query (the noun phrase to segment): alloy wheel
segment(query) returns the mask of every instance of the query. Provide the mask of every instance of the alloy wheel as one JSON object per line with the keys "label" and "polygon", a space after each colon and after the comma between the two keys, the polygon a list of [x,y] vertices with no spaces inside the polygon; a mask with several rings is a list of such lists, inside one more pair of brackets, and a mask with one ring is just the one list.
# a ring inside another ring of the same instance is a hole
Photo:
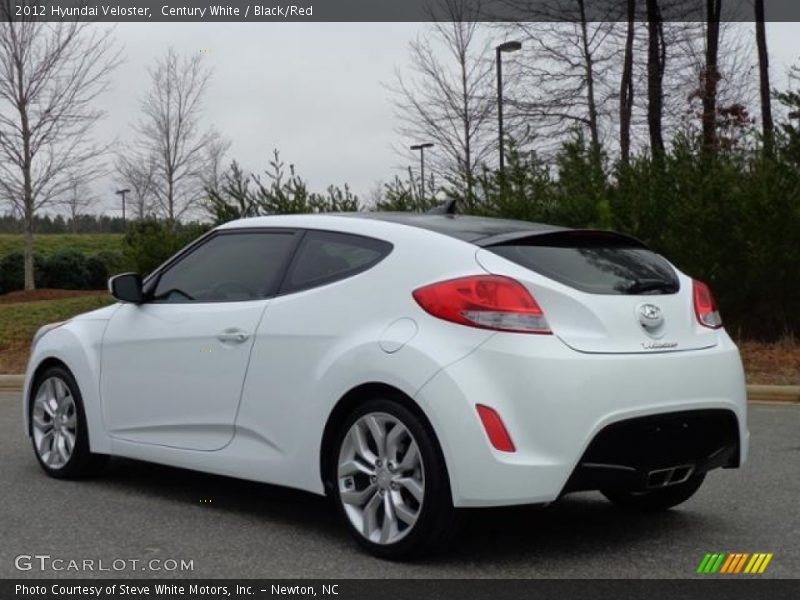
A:
{"label": "alloy wheel", "polygon": [[424,468],[417,443],[410,431],[399,419],[389,414],[376,412],[363,415],[354,422],[343,439],[339,454],[337,473],[337,482],[340,500],[351,523],[362,536],[371,542],[383,545],[394,544],[410,533],[418,519],[424,502],[425,490]]}
{"label": "alloy wheel", "polygon": [[75,449],[78,431],[78,418],[76,404],[69,387],[65,381],[58,377],[49,377],[39,386],[32,409],[32,426],[35,448],[40,459],[49,469],[60,469],[68,463]]}

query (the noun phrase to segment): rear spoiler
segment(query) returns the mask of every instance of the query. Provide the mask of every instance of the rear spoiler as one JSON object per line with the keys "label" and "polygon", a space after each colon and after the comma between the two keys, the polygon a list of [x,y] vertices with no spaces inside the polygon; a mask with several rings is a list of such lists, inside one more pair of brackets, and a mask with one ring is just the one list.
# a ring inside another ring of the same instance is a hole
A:
{"label": "rear spoiler", "polygon": [[525,230],[500,234],[476,240],[471,242],[480,247],[487,247],[509,245],[527,245],[565,247],[597,247],[619,247],[648,249],[647,245],[640,240],[632,236],[611,231],[590,229],[563,229],[559,230],[546,230],[541,232]]}

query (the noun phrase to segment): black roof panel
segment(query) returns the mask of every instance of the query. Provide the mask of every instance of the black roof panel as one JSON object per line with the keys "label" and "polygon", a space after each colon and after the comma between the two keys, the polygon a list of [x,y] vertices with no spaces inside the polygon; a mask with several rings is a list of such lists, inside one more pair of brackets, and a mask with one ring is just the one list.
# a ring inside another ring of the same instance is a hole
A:
{"label": "black roof panel", "polygon": [[339,213],[343,216],[381,220],[425,229],[453,237],[467,242],[484,245],[478,242],[522,235],[531,235],[566,230],[560,227],[524,221],[462,215],[435,214],[400,212],[362,212],[360,213]]}

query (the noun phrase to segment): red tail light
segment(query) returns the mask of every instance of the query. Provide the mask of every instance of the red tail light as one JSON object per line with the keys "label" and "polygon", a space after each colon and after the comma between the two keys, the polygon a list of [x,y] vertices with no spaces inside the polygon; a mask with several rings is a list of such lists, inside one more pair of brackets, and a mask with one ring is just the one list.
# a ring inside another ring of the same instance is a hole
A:
{"label": "red tail light", "polygon": [[515,447],[498,413],[493,409],[483,405],[476,405],[478,414],[492,446],[499,451],[508,452],[515,452]]}
{"label": "red tail light", "polygon": [[446,281],[419,288],[413,292],[414,298],[423,309],[433,316],[459,324],[486,329],[524,333],[552,334],[542,310],[527,289],[515,280],[506,277],[491,275],[480,275]]}
{"label": "red tail light", "polygon": [[693,289],[694,309],[698,322],[703,326],[713,329],[718,329],[722,327],[722,321],[717,304],[709,288],[705,283],[695,280],[693,283]]}

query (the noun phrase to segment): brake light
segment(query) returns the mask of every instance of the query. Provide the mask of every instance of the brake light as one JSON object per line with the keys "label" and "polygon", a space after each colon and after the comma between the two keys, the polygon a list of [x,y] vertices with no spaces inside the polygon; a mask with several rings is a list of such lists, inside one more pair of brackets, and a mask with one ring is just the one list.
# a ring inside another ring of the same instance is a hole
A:
{"label": "brake light", "polygon": [[428,313],[438,318],[468,326],[494,330],[524,333],[545,334],[552,334],[542,310],[534,298],[523,285],[511,278],[493,275],[479,275],[436,283],[414,290],[413,295],[418,304]]}
{"label": "brake light", "polygon": [[697,320],[702,326],[714,329],[718,329],[722,327],[722,321],[717,304],[709,288],[705,283],[695,280],[693,283],[693,292],[694,308]]}
{"label": "brake light", "polygon": [[483,426],[492,445],[497,450],[511,453],[516,451],[515,447],[498,413],[493,409],[483,405],[477,404],[476,408]]}

